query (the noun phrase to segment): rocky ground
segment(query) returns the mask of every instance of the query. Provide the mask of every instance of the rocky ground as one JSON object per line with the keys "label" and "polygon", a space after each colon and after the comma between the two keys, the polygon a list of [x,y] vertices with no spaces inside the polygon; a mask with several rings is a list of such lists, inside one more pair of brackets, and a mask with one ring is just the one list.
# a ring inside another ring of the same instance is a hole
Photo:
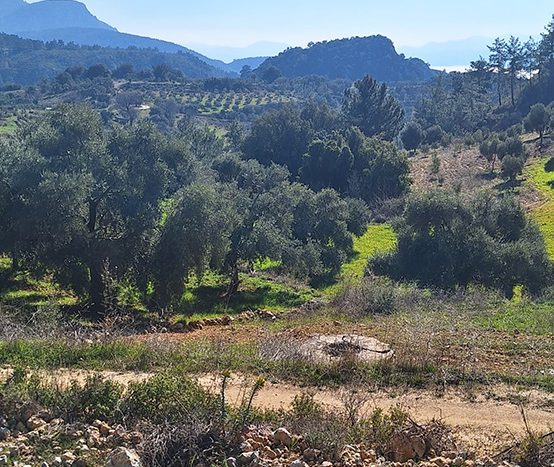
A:
{"label": "rocky ground", "polygon": [[[90,466],[123,467],[136,467],[144,465],[138,453],[143,449],[144,435],[136,431],[130,431],[121,425],[113,426],[98,420],[91,424],[72,424],[58,418],[52,419],[48,413],[35,410],[32,405],[24,405],[13,420],[0,419],[0,466],[34,467],[65,466],[81,467]],[[364,445],[348,445],[343,449],[339,459],[326,459],[320,450],[311,448],[303,437],[291,434],[285,427],[273,431],[268,427],[251,427],[241,438],[235,455],[228,457],[225,466],[230,467],[252,466],[321,467],[365,466],[370,467],[411,467],[417,465],[424,467],[506,467],[517,464],[496,461],[490,458],[476,459],[471,453],[452,450],[439,452],[430,447],[423,428],[417,433],[403,433],[395,437],[392,445],[394,462],[378,456],[375,451]]]}

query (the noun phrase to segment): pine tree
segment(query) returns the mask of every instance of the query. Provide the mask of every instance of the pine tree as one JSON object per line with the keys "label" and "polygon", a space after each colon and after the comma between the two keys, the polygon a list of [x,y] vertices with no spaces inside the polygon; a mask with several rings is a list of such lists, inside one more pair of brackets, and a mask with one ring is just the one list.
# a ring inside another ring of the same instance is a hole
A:
{"label": "pine tree", "polygon": [[523,70],[524,56],[524,50],[520,40],[513,36],[511,36],[505,47],[505,51],[508,67],[508,71],[510,79],[510,90],[512,107],[515,107],[515,86],[519,73]]}
{"label": "pine tree", "polygon": [[502,85],[506,69],[507,58],[506,49],[506,41],[497,37],[492,45],[487,47],[491,53],[489,57],[489,64],[492,70],[496,73],[497,79],[497,87],[499,108],[502,106]]}

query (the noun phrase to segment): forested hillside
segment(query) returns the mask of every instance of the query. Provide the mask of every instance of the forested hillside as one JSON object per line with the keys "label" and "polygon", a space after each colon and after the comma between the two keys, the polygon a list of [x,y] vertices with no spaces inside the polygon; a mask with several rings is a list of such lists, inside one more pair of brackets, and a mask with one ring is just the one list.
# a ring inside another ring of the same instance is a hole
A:
{"label": "forested hillside", "polygon": [[270,58],[259,67],[258,74],[261,76],[274,68],[285,77],[295,77],[311,75],[318,75],[333,79],[343,79],[354,80],[369,74],[379,81],[386,82],[411,81],[425,81],[437,75],[426,63],[421,60],[413,58],[407,58],[397,53],[391,40],[382,36],[373,36],[369,37],[358,37],[311,44],[306,48],[294,48],[286,50],[276,57]]}
{"label": "forested hillside", "polygon": [[38,41],[23,39],[12,35],[0,34],[0,84],[17,83],[24,85],[36,84],[44,79],[54,78],[58,74],[71,67],[78,66],[92,66],[98,64],[104,65],[111,69],[123,64],[130,64],[138,71],[162,64],[168,65],[180,71],[189,78],[205,78],[215,76],[225,76],[225,72],[209,65],[197,58],[187,53],[161,53],[156,50],[140,49],[136,48],[122,49],[87,46],[80,46],[58,42],[51,42],[45,43]]}

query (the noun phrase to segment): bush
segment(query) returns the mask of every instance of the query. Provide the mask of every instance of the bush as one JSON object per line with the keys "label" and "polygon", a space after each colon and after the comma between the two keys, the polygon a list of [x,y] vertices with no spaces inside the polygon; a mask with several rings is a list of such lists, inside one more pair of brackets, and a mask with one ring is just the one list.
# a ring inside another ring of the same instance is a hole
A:
{"label": "bush", "polygon": [[377,274],[388,276],[394,280],[417,281],[420,285],[447,289],[477,284],[501,290],[510,298],[516,285],[522,285],[533,295],[537,294],[549,284],[552,277],[552,265],[547,255],[544,240],[538,228],[527,220],[525,213],[515,199],[509,198],[498,199],[492,194],[480,195],[469,201],[465,201],[461,197],[445,191],[437,191],[433,193],[412,197],[408,202],[404,216],[395,227],[398,238],[397,248],[394,253],[370,259],[369,270]]}
{"label": "bush", "polygon": [[436,125],[430,127],[425,130],[424,135],[424,142],[429,145],[434,145],[440,143],[444,136],[444,132],[440,126]]}
{"label": "bush", "polygon": [[510,156],[506,156],[502,161],[502,176],[512,181],[514,181],[517,177],[517,176],[522,174],[525,163],[524,159],[520,157]]}

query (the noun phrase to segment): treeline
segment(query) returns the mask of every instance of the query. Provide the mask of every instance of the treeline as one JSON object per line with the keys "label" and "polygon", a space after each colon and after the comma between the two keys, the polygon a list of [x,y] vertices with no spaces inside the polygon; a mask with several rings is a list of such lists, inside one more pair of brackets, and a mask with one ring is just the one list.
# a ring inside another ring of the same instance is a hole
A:
{"label": "treeline", "polygon": [[368,219],[368,209],[362,201],[342,197],[332,189],[312,190],[291,180],[286,168],[272,164],[265,166],[232,153],[209,131],[185,125],[177,135],[164,135],[147,123],[104,131],[99,116],[88,107],[62,106],[21,131],[19,139],[2,142],[0,150],[0,208],[3,220],[0,229],[0,249],[11,256],[14,270],[23,269],[37,274],[52,273],[57,280],[86,300],[93,314],[102,315],[113,298],[110,285],[125,280],[131,282],[155,309],[167,308],[180,299],[188,276],[194,272],[200,276],[208,268],[229,274],[229,297],[239,287],[239,269],[260,260],[270,259],[279,263],[283,273],[318,281],[334,276],[352,251],[352,235],[363,233]]}
{"label": "treeline", "polygon": [[130,64],[138,71],[151,69],[159,65],[164,65],[180,72],[191,79],[200,79],[212,77],[225,77],[226,73],[207,64],[191,54],[185,53],[162,53],[156,50],[132,48],[120,49],[95,46],[81,46],[74,44],[67,44],[60,41],[42,42],[0,33],[0,48],[2,52],[0,59],[0,85],[14,83],[27,86],[34,85],[46,79],[52,79],[65,70],[72,67],[90,67],[100,64],[111,70],[115,69],[124,64]]}
{"label": "treeline", "polygon": [[554,100],[554,19],[546,28],[538,42],[531,38],[523,44],[516,36],[506,40],[498,38],[489,46],[490,56],[486,58],[481,57],[471,63],[469,71],[465,73],[452,73],[438,77],[434,85],[425,97],[415,107],[414,119],[424,130],[430,127],[438,126],[447,133],[459,136],[471,134],[480,129],[503,131],[515,124],[520,123],[533,105],[539,103],[547,105]]}

